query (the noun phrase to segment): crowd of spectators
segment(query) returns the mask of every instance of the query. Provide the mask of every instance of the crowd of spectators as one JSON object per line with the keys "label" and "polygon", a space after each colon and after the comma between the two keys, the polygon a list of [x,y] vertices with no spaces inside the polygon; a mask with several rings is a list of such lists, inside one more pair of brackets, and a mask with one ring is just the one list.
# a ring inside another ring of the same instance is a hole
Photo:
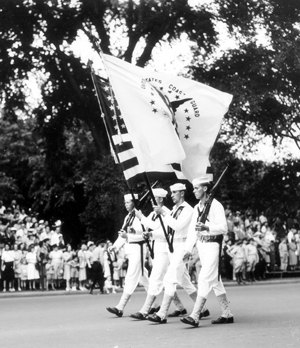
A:
{"label": "crowd of spectators", "polygon": [[[90,241],[82,243],[75,249],[69,244],[65,244],[64,238],[61,232],[61,221],[56,221],[52,224],[47,221],[39,220],[33,215],[18,206],[15,200],[6,208],[0,200],[0,291],[47,290],[65,289],[67,291],[74,291],[90,289],[93,279],[92,273],[93,251],[96,247],[100,247],[100,259],[105,285],[104,289],[99,289],[105,293],[114,293],[119,288],[123,288],[126,271],[128,266],[126,256],[123,249],[117,252],[107,250],[112,244],[110,240]],[[225,211],[228,225],[228,233],[223,240],[222,266],[221,273],[224,278],[236,281],[240,284],[265,279],[267,272],[280,271],[294,271],[299,269],[300,237],[300,211],[294,216],[289,216],[285,221],[278,217],[270,219],[262,211],[257,217],[250,209],[242,213],[238,211],[233,213],[228,206]],[[197,277],[201,268],[201,263],[195,247],[194,251],[187,266],[193,282],[197,284]],[[147,252],[146,266],[151,273],[151,258]]]}
{"label": "crowd of spectators", "polygon": [[[271,217],[267,217],[264,212],[256,214],[249,209],[242,213],[239,211],[233,212],[228,205],[225,211],[228,228],[228,233],[225,237],[223,242],[222,265],[222,276],[228,280],[232,280],[236,281],[240,284],[266,279],[267,273],[294,271],[299,271],[300,237],[300,210],[295,214],[291,214],[287,217],[281,216]],[[189,266],[191,276],[196,283],[196,277],[201,267],[201,263],[198,255],[194,254]]]}
{"label": "crowd of spectators", "polygon": [[93,251],[97,246],[100,250],[100,261],[103,275],[106,279],[104,292],[115,292],[117,288],[122,287],[127,267],[127,262],[122,248],[117,255],[108,251],[108,247],[113,244],[108,240],[82,242],[75,250],[70,244],[65,244],[64,238],[61,232],[61,221],[56,221],[52,224],[47,221],[37,219],[33,214],[27,213],[13,201],[9,207],[4,207],[3,202],[0,202],[0,290],[9,292],[29,290],[51,290],[64,289],[68,291],[89,290],[93,280],[92,268],[93,258]]}

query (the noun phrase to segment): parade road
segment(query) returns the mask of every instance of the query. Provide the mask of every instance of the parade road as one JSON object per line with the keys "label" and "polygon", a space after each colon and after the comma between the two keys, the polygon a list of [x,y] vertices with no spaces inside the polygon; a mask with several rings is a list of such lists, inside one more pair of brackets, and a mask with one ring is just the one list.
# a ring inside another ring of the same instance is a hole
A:
{"label": "parade road", "polygon": [[[212,292],[206,303],[212,315],[202,321],[197,329],[181,323],[179,318],[169,318],[167,324],[157,324],[146,321],[136,321],[128,316],[139,310],[145,299],[145,291],[135,292],[126,307],[122,318],[118,318],[106,311],[105,307],[117,305],[121,293],[105,295],[74,294],[48,296],[0,298],[0,348],[46,348],[50,347],[77,348],[133,348],[160,347],[173,348],[204,347],[240,348],[249,347],[253,348],[300,347],[300,283],[289,283],[291,284],[232,286],[227,289],[230,306],[235,318],[235,324],[219,325],[212,325],[210,320],[219,317],[220,309],[216,298]],[[189,312],[192,308],[192,302],[183,290],[178,291]],[[175,308],[172,304],[171,311]]]}

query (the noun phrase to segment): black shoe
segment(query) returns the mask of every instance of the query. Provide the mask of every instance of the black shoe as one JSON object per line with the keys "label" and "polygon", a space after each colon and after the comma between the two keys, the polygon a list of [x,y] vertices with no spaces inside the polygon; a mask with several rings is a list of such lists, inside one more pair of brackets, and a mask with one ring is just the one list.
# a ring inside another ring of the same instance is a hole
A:
{"label": "black shoe", "polygon": [[148,316],[147,318],[149,321],[161,324],[163,324],[167,323],[167,319],[163,319],[160,317],[155,313],[156,314],[151,315],[153,316]]}
{"label": "black shoe", "polygon": [[200,313],[199,317],[199,321],[201,318],[207,317],[211,314],[210,313],[208,309],[204,310],[206,311]]}
{"label": "black shoe", "polygon": [[230,317],[226,318],[221,316],[222,317],[217,318],[219,319],[213,320],[210,322],[213,324],[225,324],[234,323],[234,317]]}
{"label": "black shoe", "polygon": [[132,314],[131,313],[130,317],[138,320],[145,320],[149,319],[146,317],[148,316],[139,312],[136,313]]}
{"label": "black shoe", "polygon": [[112,313],[118,316],[118,317],[122,317],[123,313],[123,311],[116,309],[118,308],[112,307],[107,307],[106,309],[111,313]]}
{"label": "black shoe", "polygon": [[189,317],[185,317],[180,319],[182,323],[190,325],[194,327],[198,327],[199,325],[199,323],[197,322],[192,318],[188,316]]}
{"label": "black shoe", "polygon": [[178,317],[178,316],[187,314],[187,310],[185,309],[181,310],[176,310],[172,313],[167,316],[169,317]]}
{"label": "black shoe", "polygon": [[148,314],[152,315],[152,314],[156,313],[160,310],[160,306],[156,307],[158,308],[151,308]]}

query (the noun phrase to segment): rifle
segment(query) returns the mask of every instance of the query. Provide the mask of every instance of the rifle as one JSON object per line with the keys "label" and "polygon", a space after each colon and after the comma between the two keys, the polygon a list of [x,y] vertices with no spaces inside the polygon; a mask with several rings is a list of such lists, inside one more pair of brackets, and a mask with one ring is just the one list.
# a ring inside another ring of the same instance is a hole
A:
{"label": "rifle", "polygon": [[211,205],[221,181],[224,176],[226,172],[229,167],[229,165],[227,165],[223,171],[221,175],[211,190],[204,204],[204,208],[202,213],[198,222],[205,223],[207,219],[210,209]]}
{"label": "rifle", "polygon": [[[145,241],[149,250],[151,258],[154,259],[154,252],[149,240],[150,239],[145,239]],[[139,202],[138,203],[134,196],[132,189],[131,192],[132,198],[136,208],[138,209],[138,205],[141,200],[150,193],[150,190],[145,194]],[[133,216],[135,216],[135,212],[133,211],[129,214],[133,214]],[[153,184],[151,188],[155,186],[157,182]],[[142,224],[143,229],[144,231],[144,227]]]}

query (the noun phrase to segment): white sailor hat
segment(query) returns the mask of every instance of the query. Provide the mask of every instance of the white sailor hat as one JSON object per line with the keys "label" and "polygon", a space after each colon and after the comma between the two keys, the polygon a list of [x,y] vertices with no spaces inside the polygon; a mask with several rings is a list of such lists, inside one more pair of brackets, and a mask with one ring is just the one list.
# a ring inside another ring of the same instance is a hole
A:
{"label": "white sailor hat", "polygon": [[192,183],[194,187],[195,186],[200,185],[205,183],[209,183],[209,182],[213,181],[213,174],[204,174],[199,177],[194,179],[193,179]]}
{"label": "white sailor hat", "polygon": [[164,198],[167,196],[168,192],[165,190],[161,188],[156,188],[152,190],[154,191],[153,192],[154,196]]}
{"label": "white sailor hat", "polygon": [[173,191],[179,191],[186,190],[186,188],[185,184],[180,183],[176,183],[176,184],[170,186],[170,190]]}
{"label": "white sailor hat", "polygon": [[87,244],[87,247],[91,247],[89,246],[94,245],[94,242],[93,241],[89,241]]}
{"label": "white sailor hat", "polygon": [[[132,194],[125,194],[124,196],[124,200],[127,201],[133,200]],[[133,194],[134,198],[137,199],[138,199],[138,194]]]}

